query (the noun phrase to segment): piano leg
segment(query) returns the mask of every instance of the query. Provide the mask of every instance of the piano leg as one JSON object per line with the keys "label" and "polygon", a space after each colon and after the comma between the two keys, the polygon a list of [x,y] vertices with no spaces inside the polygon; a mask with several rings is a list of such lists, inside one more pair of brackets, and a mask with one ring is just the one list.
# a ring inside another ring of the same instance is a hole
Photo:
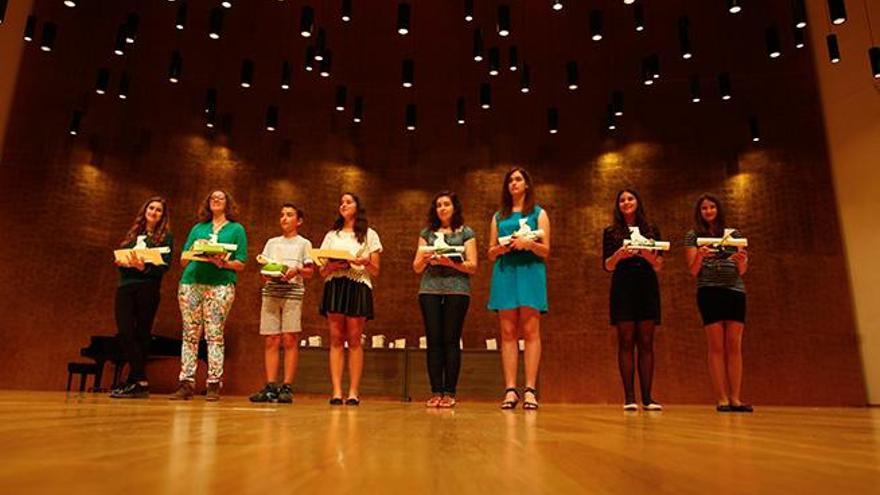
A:
{"label": "piano leg", "polygon": [[102,386],[102,378],[105,361],[96,361],[97,369],[95,375],[94,382],[93,391],[98,392],[103,391]]}

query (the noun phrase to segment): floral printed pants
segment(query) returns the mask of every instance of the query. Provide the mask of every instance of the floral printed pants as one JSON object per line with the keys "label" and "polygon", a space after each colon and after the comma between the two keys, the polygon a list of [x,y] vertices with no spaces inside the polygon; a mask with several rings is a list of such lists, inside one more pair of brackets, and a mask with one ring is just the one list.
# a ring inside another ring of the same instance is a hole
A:
{"label": "floral printed pants", "polygon": [[178,300],[183,322],[183,330],[180,381],[194,382],[197,368],[199,339],[204,331],[207,343],[208,355],[208,368],[207,383],[218,383],[222,381],[224,358],[224,325],[235,296],[235,285],[183,284],[179,286]]}

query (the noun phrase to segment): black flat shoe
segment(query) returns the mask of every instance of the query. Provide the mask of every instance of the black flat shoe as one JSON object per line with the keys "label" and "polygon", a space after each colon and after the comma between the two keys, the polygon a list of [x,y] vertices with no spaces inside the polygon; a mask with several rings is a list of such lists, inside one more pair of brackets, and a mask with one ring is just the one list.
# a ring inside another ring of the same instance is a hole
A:
{"label": "black flat shoe", "polygon": [[345,405],[350,406],[359,406],[360,402],[359,397],[351,397],[345,400]]}
{"label": "black flat shoe", "polygon": [[334,397],[329,400],[329,404],[332,406],[340,406],[344,403],[342,398],[340,397]]}
{"label": "black flat shoe", "polygon": [[752,405],[748,404],[741,404],[737,405],[731,405],[730,407],[730,411],[732,412],[747,413],[752,413],[753,409]]}
{"label": "black flat shoe", "polygon": [[[536,389],[531,387],[525,387],[523,395],[523,410],[537,410],[539,407],[537,400],[536,401],[538,393]],[[527,393],[531,393],[535,400],[529,400],[525,398]]]}
{"label": "black flat shoe", "polygon": [[518,390],[512,387],[505,390],[505,395],[511,392],[515,395],[516,399],[512,400],[504,400],[501,404],[501,409],[508,410],[514,409],[518,405],[520,397]]}
{"label": "black flat shoe", "polygon": [[724,413],[728,412],[732,412],[732,406],[728,404],[720,404],[716,406],[716,411]]}

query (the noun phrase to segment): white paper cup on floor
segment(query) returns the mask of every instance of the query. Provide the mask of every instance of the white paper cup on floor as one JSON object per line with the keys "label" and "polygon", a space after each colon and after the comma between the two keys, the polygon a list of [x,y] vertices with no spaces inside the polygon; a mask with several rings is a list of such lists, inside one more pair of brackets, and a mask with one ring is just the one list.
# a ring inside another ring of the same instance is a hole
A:
{"label": "white paper cup on floor", "polygon": [[372,348],[384,348],[385,346],[385,336],[380,334],[381,335],[376,335],[372,336]]}
{"label": "white paper cup on floor", "polygon": [[486,349],[489,350],[497,350],[497,343],[496,339],[492,338],[488,339],[486,339]]}
{"label": "white paper cup on floor", "polygon": [[426,349],[427,347],[427,337],[423,336],[419,338],[419,348],[422,349]]}
{"label": "white paper cup on floor", "polygon": [[519,339],[518,342],[518,347],[520,351],[524,351],[525,347],[525,342],[523,339]]}
{"label": "white paper cup on floor", "polygon": [[307,345],[307,339],[302,339],[300,342],[300,347],[306,347]]}
{"label": "white paper cup on floor", "polygon": [[459,346],[460,344],[460,349],[464,349],[463,340],[464,339],[460,339]]}

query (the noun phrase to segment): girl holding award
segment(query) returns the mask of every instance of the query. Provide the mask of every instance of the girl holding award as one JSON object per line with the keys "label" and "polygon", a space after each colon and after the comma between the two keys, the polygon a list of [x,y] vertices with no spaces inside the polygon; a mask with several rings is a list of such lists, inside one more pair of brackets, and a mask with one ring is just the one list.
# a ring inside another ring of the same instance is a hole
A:
{"label": "girl holding award", "polygon": [[647,410],[662,410],[661,406],[653,400],[651,392],[653,375],[653,337],[656,325],[660,324],[660,293],[656,274],[663,266],[662,250],[669,248],[669,243],[655,240],[660,238],[659,228],[647,221],[642,200],[634,189],[623,189],[617,193],[614,210],[614,223],[603,231],[603,268],[609,272],[613,272],[610,293],[610,323],[618,328],[618,364],[625,394],[624,410],[637,410],[634,387],[635,351],[638,347],[638,368],[642,407]]}
{"label": "girl holding award", "polygon": [[111,392],[110,397],[119,399],[132,398],[149,398],[149,386],[145,369],[150,344],[152,324],[159,305],[161,282],[171,260],[172,238],[167,201],[157,195],[146,200],[140,208],[134,221],[116,253],[116,263],[120,275],[115,298],[115,317],[125,356],[129,364],[129,372],[126,382]]}
{"label": "girl holding award", "polygon": [[[361,339],[366,321],[373,318],[372,278],[379,275],[382,246],[378,234],[368,226],[365,210],[359,198],[352,193],[344,193],[340,198],[337,217],[332,228],[325,236],[319,250],[311,255],[321,265],[320,274],[325,280],[323,295],[318,312],[328,319],[330,339],[329,361],[332,386],[331,405],[360,405],[359,387],[363,369],[364,354]],[[342,389],[342,379],[346,340],[348,344],[348,362],[350,377],[348,396],[343,400]]]}
{"label": "girl holding award", "polygon": [[685,238],[686,254],[689,271],[697,279],[697,301],[707,338],[709,369],[717,400],[716,410],[720,412],[752,412],[752,406],[741,401],[742,367],[742,339],[744,330],[746,307],[745,287],[741,277],[748,269],[747,242],[738,230],[727,228],[723,206],[718,198],[709,194],[703,194],[697,200],[694,207],[694,229],[688,232]]}
{"label": "girl holding award", "polygon": [[455,405],[456,388],[461,362],[460,339],[470,300],[470,276],[477,270],[477,249],[475,235],[472,229],[464,225],[461,202],[455,192],[445,191],[435,195],[428,212],[427,227],[421,231],[412,270],[422,275],[419,292],[419,302],[424,321],[427,344],[427,367],[433,396],[425,404],[429,407],[451,408]]}
{"label": "girl holding award", "polygon": [[219,401],[224,361],[224,331],[225,323],[235,297],[235,287],[238,272],[242,270],[247,259],[247,239],[244,227],[237,222],[238,210],[235,201],[227,191],[215,190],[206,197],[197,213],[199,221],[191,230],[184,246],[181,262],[185,268],[179,285],[178,298],[183,324],[180,382],[178,389],[170,398],[174,400],[189,400],[193,397],[197,363],[198,343],[203,332],[207,340],[208,356],[208,368],[206,401]]}
{"label": "girl holding award", "polygon": [[517,167],[507,172],[503,180],[501,209],[493,215],[490,225],[490,245],[488,251],[489,260],[494,262],[488,308],[499,313],[502,362],[506,389],[501,409],[512,409],[516,407],[520,398],[516,385],[516,377],[518,361],[518,345],[517,336],[521,333],[524,339],[525,385],[523,396],[523,409],[538,409],[536,382],[541,354],[540,325],[540,314],[548,312],[545,261],[550,253],[550,222],[547,213],[535,203],[535,193],[531,179],[526,170]]}

